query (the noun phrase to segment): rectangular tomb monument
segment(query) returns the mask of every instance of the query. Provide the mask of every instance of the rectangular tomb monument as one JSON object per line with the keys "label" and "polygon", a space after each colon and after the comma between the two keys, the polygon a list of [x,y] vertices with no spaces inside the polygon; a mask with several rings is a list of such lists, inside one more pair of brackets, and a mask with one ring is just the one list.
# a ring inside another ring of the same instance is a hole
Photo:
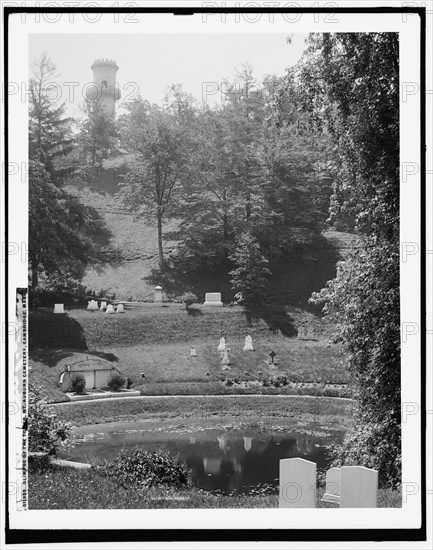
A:
{"label": "rectangular tomb monument", "polygon": [[222,301],[221,300],[221,293],[214,292],[212,293],[206,293],[205,296],[205,301],[203,305],[206,306],[213,306],[222,307],[223,305]]}

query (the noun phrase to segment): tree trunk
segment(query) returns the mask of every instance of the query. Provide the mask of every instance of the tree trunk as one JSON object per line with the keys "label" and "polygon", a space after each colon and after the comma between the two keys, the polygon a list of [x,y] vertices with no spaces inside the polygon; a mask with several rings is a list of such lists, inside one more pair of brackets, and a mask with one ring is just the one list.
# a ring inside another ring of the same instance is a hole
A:
{"label": "tree trunk", "polygon": [[164,264],[163,259],[163,251],[162,230],[162,215],[161,208],[162,207],[158,206],[157,211],[157,216],[158,244],[159,264],[159,268],[162,269]]}

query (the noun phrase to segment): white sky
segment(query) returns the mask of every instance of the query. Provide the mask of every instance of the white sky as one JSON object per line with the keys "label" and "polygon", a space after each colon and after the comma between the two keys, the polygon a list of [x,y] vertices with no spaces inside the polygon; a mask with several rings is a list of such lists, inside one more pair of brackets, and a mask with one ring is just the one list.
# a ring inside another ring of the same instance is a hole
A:
{"label": "white sky", "polygon": [[[96,58],[114,59],[118,65],[117,80],[123,99],[132,98],[137,91],[150,102],[161,103],[166,87],[173,83],[182,83],[184,89],[198,100],[202,100],[206,82],[214,83],[207,89],[216,90],[224,78],[233,79],[235,72],[244,62],[249,62],[253,68],[254,75],[259,81],[267,74],[284,75],[286,68],[292,66],[300,57],[304,48],[305,33],[292,35],[292,44],[286,43],[287,34],[99,34],[34,34],[29,36],[29,62],[46,51],[55,64],[59,75],[56,81],[60,86],[69,116],[77,117],[82,116],[79,107],[83,100],[82,92],[84,84],[92,82],[91,65]],[[208,94],[207,101],[212,104],[220,99],[221,93]],[[72,86],[64,82],[77,82],[73,95],[69,97]]]}

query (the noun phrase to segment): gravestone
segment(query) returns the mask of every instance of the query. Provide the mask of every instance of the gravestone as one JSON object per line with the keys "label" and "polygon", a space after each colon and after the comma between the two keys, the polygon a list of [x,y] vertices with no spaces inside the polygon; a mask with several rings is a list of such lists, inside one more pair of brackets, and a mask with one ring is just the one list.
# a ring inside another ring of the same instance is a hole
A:
{"label": "gravestone", "polygon": [[230,365],[230,360],[228,356],[228,351],[230,351],[229,348],[225,348],[223,357],[221,363],[223,365]]}
{"label": "gravestone", "polygon": [[325,492],[321,500],[325,502],[340,504],[341,488],[341,468],[333,467],[328,470],[326,474],[326,487]]}
{"label": "gravestone", "polygon": [[63,313],[65,313],[64,308],[64,304],[54,304],[54,313],[58,314]]}
{"label": "gravestone", "polygon": [[278,355],[273,351],[272,350],[269,354],[270,358],[271,356],[271,361],[269,361],[269,365],[272,366],[274,366],[278,364],[275,360],[275,356]]}
{"label": "gravestone", "polygon": [[99,310],[98,303],[96,300],[92,300],[88,302],[87,310],[90,311],[97,311]]}
{"label": "gravestone", "polygon": [[307,328],[307,332],[306,336],[308,340],[318,340],[318,337],[316,328],[314,326],[310,326]]}
{"label": "gravestone", "polygon": [[221,293],[206,293],[205,296],[205,301],[203,305],[206,306],[213,306],[222,307],[223,305],[222,301],[221,300]]}
{"label": "gravestone", "polygon": [[154,303],[158,304],[162,304],[163,302],[162,291],[162,287],[160,286],[156,286],[154,289]]}
{"label": "gravestone", "polygon": [[123,305],[124,304],[118,304],[116,311],[118,313],[125,313],[125,311]]}
{"label": "gravestone", "polygon": [[340,508],[377,508],[378,479],[378,471],[360,466],[343,466],[341,469],[341,487]]}
{"label": "gravestone", "polygon": [[106,310],[106,314],[114,314],[115,312],[113,305],[109,304]]}
{"label": "gravestone", "polygon": [[220,342],[217,349],[221,352],[225,351],[226,345],[225,339],[226,338],[222,337],[220,338]]}
{"label": "gravestone", "polygon": [[100,307],[100,311],[103,312],[107,309],[107,303],[106,301],[102,301]]}
{"label": "gravestone", "polygon": [[252,337],[249,335],[247,335],[245,339],[245,342],[243,350],[246,351],[254,351],[253,345],[252,342]]}
{"label": "gravestone", "polygon": [[192,347],[191,348],[190,356],[193,357],[197,357],[197,355],[196,348]]}
{"label": "gravestone", "polygon": [[252,442],[253,438],[251,437],[243,437],[244,445],[244,449],[247,453],[248,452],[251,450],[252,446]]}
{"label": "gravestone", "polygon": [[307,337],[307,327],[306,327],[302,325],[299,328],[298,326],[298,331],[297,338],[301,340],[309,339]]}
{"label": "gravestone", "polygon": [[316,508],[316,471],[317,467],[316,463],[299,458],[291,458],[287,459],[283,459],[279,461],[279,508]]}

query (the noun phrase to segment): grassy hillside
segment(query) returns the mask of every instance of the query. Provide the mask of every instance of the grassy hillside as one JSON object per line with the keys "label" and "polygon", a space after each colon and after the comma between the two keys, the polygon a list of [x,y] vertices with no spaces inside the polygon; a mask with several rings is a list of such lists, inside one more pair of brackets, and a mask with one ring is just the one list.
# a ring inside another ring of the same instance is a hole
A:
{"label": "grassy hillside", "polygon": [[[105,168],[99,177],[87,182],[74,182],[67,189],[77,195],[83,203],[95,208],[105,221],[110,243],[102,250],[101,261],[91,263],[82,282],[90,292],[113,294],[120,300],[130,300],[149,301],[153,300],[153,286],[160,283],[170,297],[178,296],[188,290],[195,292],[202,300],[205,292],[216,291],[222,292],[224,301],[232,300],[230,281],[226,268],[219,271],[204,267],[199,270],[173,269],[155,278],[153,272],[157,267],[158,258],[156,224],[153,218],[137,220],[124,207],[120,200],[116,197],[120,170],[118,166],[123,162],[128,162],[128,157],[121,157],[105,162]],[[297,304],[305,307],[312,292],[320,290],[326,282],[335,275],[335,264],[339,257],[345,255],[353,240],[353,235],[332,231],[324,233],[323,239],[310,248],[295,250],[291,257],[273,266],[273,277],[267,293],[279,302],[286,304]],[[177,242],[166,239],[164,243],[164,252],[167,259],[176,251]],[[167,235],[176,230],[177,224],[173,219],[164,222],[163,231]]]}
{"label": "grassy hillside", "polygon": [[[349,381],[344,359],[338,346],[328,346],[326,330],[319,341],[300,341],[284,334],[296,335],[295,327],[303,320],[314,321],[314,316],[297,309],[271,319],[259,315],[255,316],[239,307],[220,308],[216,309],[197,307],[189,313],[177,303],[163,307],[150,305],[129,310],[123,315],[110,315],[78,309],[68,311],[65,315],[56,315],[46,310],[32,311],[30,315],[30,354],[32,369],[32,381],[47,387],[50,402],[65,399],[56,388],[57,382],[66,365],[92,355],[106,359],[133,382],[133,387],[146,395],[190,394],[273,393],[319,395],[348,395],[344,387]],[[231,363],[227,370],[221,363],[221,355],[217,348],[221,334],[225,334]],[[251,334],[256,352],[243,352],[245,334]],[[276,352],[277,366],[268,365],[270,351]],[[192,345],[197,349],[197,358],[189,356]]]}

